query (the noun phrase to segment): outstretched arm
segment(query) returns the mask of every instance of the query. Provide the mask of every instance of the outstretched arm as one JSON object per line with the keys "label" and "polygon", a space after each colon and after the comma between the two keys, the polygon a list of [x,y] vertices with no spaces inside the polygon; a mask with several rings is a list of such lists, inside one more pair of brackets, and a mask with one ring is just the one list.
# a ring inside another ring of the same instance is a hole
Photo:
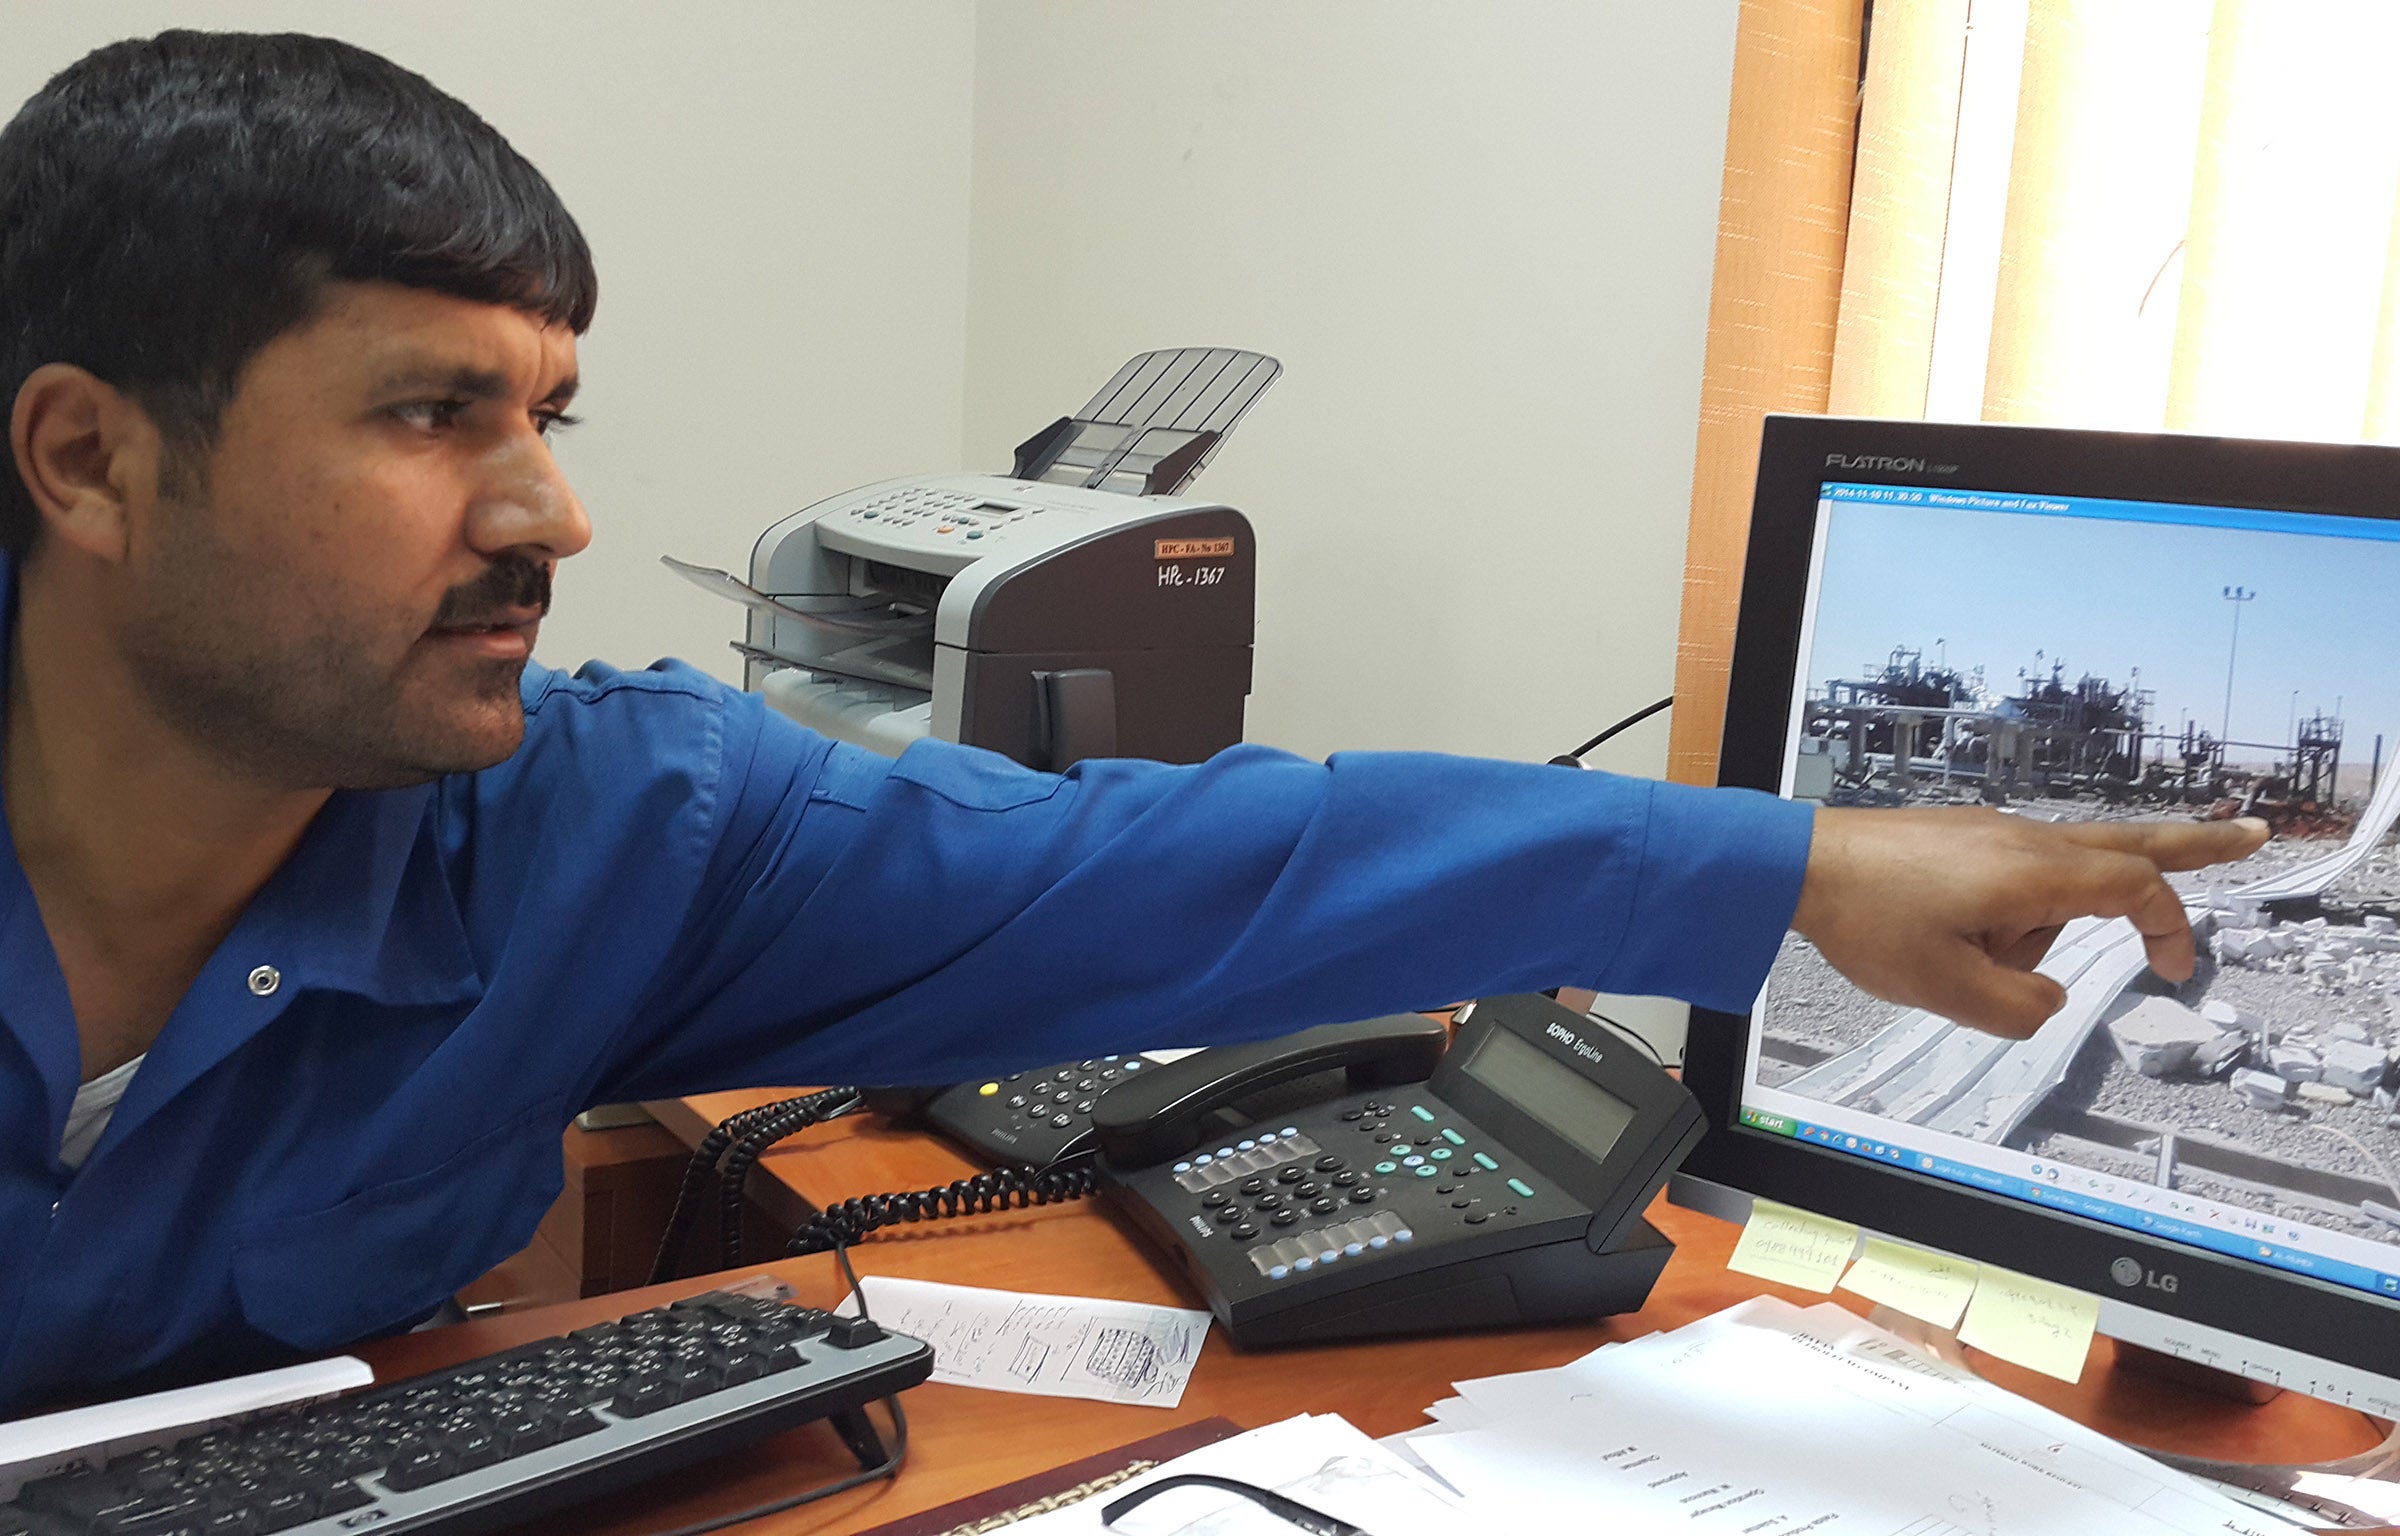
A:
{"label": "outstretched arm", "polygon": [[2269,828],[2257,818],[2208,823],[2043,823],[1984,809],[1915,810],[1818,810],[1794,927],[1850,979],[1873,994],[2000,1035],[2027,1037],[2066,1001],[2059,983],[2033,970],[2064,923],[2077,916],[2128,917],[2142,933],[2153,970],[2173,981],[2189,978],[2196,960],[2184,903],[2161,875],[2246,856],[2265,843]]}
{"label": "outstretched arm", "polygon": [[989,753],[924,741],[892,763],[759,717],[754,704],[727,716],[754,729],[732,782],[678,952],[615,1046],[595,1094],[645,1098],[744,1081],[932,1081],[1154,1046],[1226,1043],[1480,995],[1566,985],[1676,996],[1718,1009],[1747,1007],[1781,944],[1805,868],[1812,811],[1755,792],[1707,790],[1552,767],[1423,754],[1344,753],[1322,764],[1248,745],[1193,766],[1097,760],[1061,777],[1034,773]]}

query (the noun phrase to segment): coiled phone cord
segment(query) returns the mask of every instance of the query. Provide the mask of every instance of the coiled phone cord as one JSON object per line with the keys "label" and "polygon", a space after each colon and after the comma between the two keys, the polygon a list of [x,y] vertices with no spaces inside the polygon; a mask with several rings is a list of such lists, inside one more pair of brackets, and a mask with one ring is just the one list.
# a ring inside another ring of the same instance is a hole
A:
{"label": "coiled phone cord", "polygon": [[777,1143],[809,1127],[843,1115],[863,1102],[861,1092],[856,1087],[830,1088],[781,1104],[762,1122],[734,1142],[719,1167],[720,1267],[731,1268],[743,1263],[742,1234],[748,1176],[757,1159]]}
{"label": "coiled phone cord", "polygon": [[1098,1188],[1098,1173],[1087,1165],[1030,1172],[1012,1169],[994,1171],[919,1191],[905,1191],[853,1198],[827,1208],[793,1235],[788,1252],[794,1255],[815,1254],[844,1247],[885,1226],[1070,1201],[1090,1195]]}
{"label": "coiled phone cord", "polygon": [[[709,1132],[688,1160],[648,1283],[661,1284],[678,1276],[682,1252],[707,1184],[731,1146],[747,1147],[747,1154],[725,1169],[733,1214],[732,1247],[738,1250],[740,1211],[749,1168],[767,1147],[800,1129],[846,1111],[857,1102],[858,1089],[841,1086],[757,1107],[732,1115]],[[738,1251],[726,1266],[739,1262]]]}
{"label": "coiled phone cord", "polygon": [[689,1157],[647,1283],[661,1284],[678,1276],[680,1255],[694,1217],[703,1188],[731,1140],[778,1106],[768,1105],[741,1112],[719,1123],[703,1139]]}

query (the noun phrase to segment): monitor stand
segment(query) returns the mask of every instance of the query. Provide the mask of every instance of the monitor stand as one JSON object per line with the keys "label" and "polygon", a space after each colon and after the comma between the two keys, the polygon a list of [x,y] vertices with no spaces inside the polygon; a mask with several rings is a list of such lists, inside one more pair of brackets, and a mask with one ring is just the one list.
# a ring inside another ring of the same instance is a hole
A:
{"label": "monitor stand", "polygon": [[[2316,1463],[2249,1463],[2192,1456],[2126,1442],[2154,1459],[2263,1505],[2287,1518],[2330,1530],[2400,1532],[2400,1424],[2388,1424],[2384,1441],[2369,1451]],[[2119,1341],[2117,1345],[2117,1367],[2154,1376],[2234,1401],[2261,1406],[2284,1389]],[[1954,1329],[1941,1329],[1879,1304],[1868,1320],[1905,1340],[1927,1356],[1971,1374],[1982,1375]]]}

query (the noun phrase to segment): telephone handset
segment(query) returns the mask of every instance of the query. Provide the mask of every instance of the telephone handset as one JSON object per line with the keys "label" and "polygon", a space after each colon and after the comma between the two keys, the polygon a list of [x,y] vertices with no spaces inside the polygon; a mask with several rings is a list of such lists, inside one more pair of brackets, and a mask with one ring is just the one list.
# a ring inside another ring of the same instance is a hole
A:
{"label": "telephone handset", "polygon": [[[983,1160],[999,1166],[1041,1170],[1087,1158],[1096,1145],[1095,1130],[1108,1125],[1121,1147],[1161,1155],[1195,1145],[1207,1134],[1212,1115],[1230,1126],[1273,1111],[1274,1091],[1298,1085],[1313,1100],[1341,1083],[1307,1081],[1339,1070],[1352,1088],[1424,1080],[1449,1042],[1446,1025],[1418,1013],[1321,1026],[1283,1037],[1228,1047],[1096,1058],[946,1087],[915,1111]],[[1234,1105],[1247,1106],[1252,1113],[1226,1113]],[[890,1101],[871,1096],[871,1104],[890,1108]]]}
{"label": "telephone handset", "polygon": [[1370,1087],[1194,1143],[1179,1134],[1203,1105],[1182,1103],[1172,1122],[1120,1116],[1114,1091],[1095,1110],[1102,1176],[1142,1229],[1170,1254],[1238,1344],[1250,1345],[1564,1321],[1639,1309],[1672,1248],[1639,1214],[1702,1134],[1704,1116],[1690,1092],[1614,1036],[1545,996],[1489,998],[1466,1015],[1454,1042],[1422,1085]]}

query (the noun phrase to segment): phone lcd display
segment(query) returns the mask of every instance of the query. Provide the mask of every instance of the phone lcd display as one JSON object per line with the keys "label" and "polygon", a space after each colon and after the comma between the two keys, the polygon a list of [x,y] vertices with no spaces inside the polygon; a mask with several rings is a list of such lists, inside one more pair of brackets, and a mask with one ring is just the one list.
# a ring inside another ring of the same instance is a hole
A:
{"label": "phone lcd display", "polygon": [[1490,1031],[1464,1063],[1464,1073],[1507,1099],[1528,1116],[1598,1162],[1606,1159],[1636,1115],[1633,1108],[1529,1042],[1505,1029]]}

